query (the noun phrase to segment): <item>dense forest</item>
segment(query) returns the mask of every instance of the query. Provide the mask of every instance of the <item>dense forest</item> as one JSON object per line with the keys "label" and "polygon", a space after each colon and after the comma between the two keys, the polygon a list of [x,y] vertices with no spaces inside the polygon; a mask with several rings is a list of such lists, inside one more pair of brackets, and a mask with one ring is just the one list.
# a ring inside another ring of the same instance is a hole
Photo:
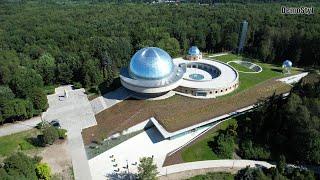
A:
{"label": "dense forest", "polygon": [[[174,57],[184,54],[191,45],[196,45],[204,52],[234,51],[237,47],[240,24],[243,20],[249,21],[249,29],[244,54],[262,61],[279,64],[285,59],[291,59],[295,66],[304,66],[317,67],[320,63],[320,19],[318,14],[308,16],[304,15],[282,15],[280,10],[282,3],[260,3],[256,4],[224,3],[214,6],[203,6],[192,3],[175,5],[161,4],[105,3],[92,3],[95,1],[83,1],[79,2],[65,1],[15,1],[15,3],[0,3],[0,122],[23,119],[36,115],[47,108],[47,104],[44,91],[48,86],[71,83],[84,87],[109,86],[117,76],[120,68],[126,66],[135,51],[146,46],[157,46],[166,50]],[[307,4],[319,9],[320,3],[311,3]],[[303,4],[299,3],[288,3],[289,6],[299,6]]]}
{"label": "dense forest", "polygon": [[240,138],[240,156],[247,159],[264,159],[262,160],[279,159],[282,155],[289,162],[293,163],[312,164],[320,165],[320,75],[315,74],[311,74],[303,78],[301,82],[293,88],[291,93],[288,98],[284,99],[281,97],[274,97],[266,101],[255,111],[243,119],[239,121],[238,134]]}

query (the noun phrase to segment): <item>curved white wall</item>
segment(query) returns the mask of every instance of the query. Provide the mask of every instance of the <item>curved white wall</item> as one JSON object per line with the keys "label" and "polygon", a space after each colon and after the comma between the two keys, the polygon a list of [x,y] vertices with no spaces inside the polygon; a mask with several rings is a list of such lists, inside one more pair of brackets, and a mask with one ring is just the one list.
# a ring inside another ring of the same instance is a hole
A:
{"label": "curved white wall", "polygon": [[137,85],[133,85],[129,83],[128,83],[122,79],[120,75],[121,83],[125,88],[126,88],[133,91],[140,93],[150,93],[148,94],[156,93],[160,93],[167,92],[176,88],[180,85],[183,79],[182,78],[179,80],[173,83],[166,86],[160,87],[145,87]]}

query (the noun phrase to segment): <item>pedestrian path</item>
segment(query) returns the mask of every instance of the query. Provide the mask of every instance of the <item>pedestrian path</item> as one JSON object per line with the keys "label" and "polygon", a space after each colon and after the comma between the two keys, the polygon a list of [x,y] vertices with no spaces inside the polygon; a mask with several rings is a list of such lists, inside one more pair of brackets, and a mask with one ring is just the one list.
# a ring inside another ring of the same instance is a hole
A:
{"label": "pedestrian path", "polygon": [[209,127],[203,128],[187,134],[186,135],[169,140],[170,139],[164,139],[162,135],[159,133],[155,127],[152,127],[131,138],[112,148],[89,160],[89,166],[94,180],[103,180],[107,177],[112,178],[114,175],[128,172],[133,173],[137,173],[137,168],[140,158],[145,157],[152,157],[156,165],[160,168],[163,164],[167,154],[189,142],[190,140],[199,135]]}
{"label": "pedestrian path", "polygon": [[14,123],[6,124],[0,127],[0,137],[10,135],[15,133],[19,133],[20,132],[29,130],[34,128],[37,124],[41,122],[41,117],[39,116],[37,117],[35,117],[28,120],[22,121],[18,121]]}
{"label": "pedestrian path", "polygon": [[209,57],[212,57],[210,58],[215,57],[222,56],[230,54],[228,53],[230,52],[226,52],[224,53],[218,53],[210,55]]}
{"label": "pedestrian path", "polygon": [[240,169],[244,168],[248,166],[253,167],[263,167],[268,168],[275,167],[275,165],[269,163],[264,161],[246,160],[237,160],[228,159],[224,160],[214,160],[200,161],[185,163],[177,164],[160,168],[158,169],[159,173],[160,176],[164,176],[170,174],[177,173],[185,171],[201,169],[212,168],[233,168]]}
{"label": "pedestrian path", "polygon": [[293,84],[299,82],[302,78],[308,75],[308,72],[303,72],[305,73],[301,73],[294,75],[279,79],[277,80],[282,82],[284,83],[291,84]]}

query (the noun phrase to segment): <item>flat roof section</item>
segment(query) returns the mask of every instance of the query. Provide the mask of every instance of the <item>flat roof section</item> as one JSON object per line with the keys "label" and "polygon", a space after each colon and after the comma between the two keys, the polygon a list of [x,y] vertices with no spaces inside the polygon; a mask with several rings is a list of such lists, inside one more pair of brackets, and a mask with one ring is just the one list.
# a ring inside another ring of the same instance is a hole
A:
{"label": "flat roof section", "polygon": [[222,62],[211,60],[202,59],[197,61],[191,61],[185,60],[181,58],[177,58],[173,60],[176,65],[178,65],[184,63],[188,64],[191,63],[202,63],[210,65],[215,67],[220,70],[221,74],[217,77],[209,81],[192,81],[185,79],[184,79],[180,85],[180,86],[197,89],[217,89],[221,88],[228,87],[238,81],[239,77],[239,75],[237,71],[233,68],[227,64]]}

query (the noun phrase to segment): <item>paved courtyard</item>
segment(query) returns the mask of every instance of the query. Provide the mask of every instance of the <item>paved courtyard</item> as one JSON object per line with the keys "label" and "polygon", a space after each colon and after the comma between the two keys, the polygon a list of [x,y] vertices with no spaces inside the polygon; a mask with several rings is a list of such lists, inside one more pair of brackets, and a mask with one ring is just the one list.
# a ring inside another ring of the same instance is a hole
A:
{"label": "paved courtyard", "polygon": [[[107,151],[89,160],[89,164],[92,176],[94,180],[100,180],[107,179],[107,177],[116,177],[115,173],[124,173],[129,171],[131,173],[137,173],[137,166],[139,163],[139,159],[143,157],[153,157],[155,162],[159,169],[163,165],[166,155],[170,152],[182,146],[206,130],[208,127],[199,130],[176,138],[171,140],[167,140],[163,138],[159,132],[153,127],[137,135],[130,139]],[[126,169],[127,163],[129,168],[130,169]]]}
{"label": "paved courtyard", "polygon": [[[86,94],[84,94],[84,89],[80,89],[74,90],[69,86],[62,86],[55,89],[55,94],[47,96],[49,105],[50,108],[43,114],[43,119],[47,121],[57,120],[61,123],[62,128],[67,129],[68,138],[68,142],[69,152],[72,158],[72,161],[75,179],[78,180],[88,180],[92,179],[91,176],[81,133],[82,129],[93,126],[97,124],[90,103],[87,98]],[[67,97],[65,97],[65,90],[67,93]]]}

